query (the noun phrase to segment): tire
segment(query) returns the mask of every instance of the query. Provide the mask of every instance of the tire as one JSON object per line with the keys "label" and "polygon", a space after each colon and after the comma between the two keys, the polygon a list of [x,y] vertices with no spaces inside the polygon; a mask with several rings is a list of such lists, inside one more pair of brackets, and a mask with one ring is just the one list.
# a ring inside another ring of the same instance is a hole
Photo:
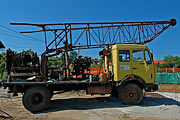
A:
{"label": "tire", "polygon": [[141,103],[143,99],[143,93],[141,89],[138,85],[130,83],[126,85],[119,91],[119,97],[122,103],[125,104],[132,105],[136,105]]}
{"label": "tire", "polygon": [[23,96],[22,101],[24,106],[28,111],[33,112],[37,112],[45,109],[49,106],[51,97],[49,90],[44,87],[40,87],[38,86],[36,87],[31,87],[26,90]]}
{"label": "tire", "polygon": [[49,89],[50,95],[50,99],[52,99],[54,94],[54,91],[50,90]]}

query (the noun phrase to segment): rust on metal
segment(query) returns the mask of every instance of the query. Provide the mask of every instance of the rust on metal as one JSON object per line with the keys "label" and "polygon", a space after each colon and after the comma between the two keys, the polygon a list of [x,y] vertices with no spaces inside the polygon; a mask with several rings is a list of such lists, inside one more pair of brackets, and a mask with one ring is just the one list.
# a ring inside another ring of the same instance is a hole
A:
{"label": "rust on metal", "polygon": [[86,94],[110,94],[112,90],[111,86],[90,86],[88,87],[86,92],[88,93]]}
{"label": "rust on metal", "polygon": [[125,95],[129,102],[130,101],[134,101],[138,99],[138,93],[135,89],[131,88],[127,88],[126,91]]}

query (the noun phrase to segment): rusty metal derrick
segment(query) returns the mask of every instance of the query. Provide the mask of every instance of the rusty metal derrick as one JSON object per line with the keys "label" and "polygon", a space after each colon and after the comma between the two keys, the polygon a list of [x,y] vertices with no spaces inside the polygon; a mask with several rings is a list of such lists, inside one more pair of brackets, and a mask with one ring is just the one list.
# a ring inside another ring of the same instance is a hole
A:
{"label": "rusty metal derrick", "polygon": [[68,80],[70,76],[70,73],[68,59],[68,51],[78,50],[80,49],[101,48],[106,46],[110,46],[116,44],[145,44],[150,42],[160,35],[160,34],[171,26],[177,25],[176,24],[176,20],[174,19],[169,20],[171,21],[156,21],[134,22],[110,22],[88,23],[63,23],[45,24],[41,24],[19,23],[11,23],[11,25],[25,25],[38,27],[40,29],[33,31],[29,31],[19,32],[22,33],[32,33],[43,32],[44,34],[45,48],[46,48],[44,52],[41,56],[42,57],[41,62],[41,73],[42,77],[46,80],[48,75],[48,67],[47,65],[48,61],[48,57],[50,57],[58,55],[63,52],[65,60],[66,75],[65,75]]}
{"label": "rusty metal derrick", "polygon": [[[45,43],[46,49],[44,53],[48,56],[53,56],[57,55],[66,50],[69,51],[80,49],[98,48],[103,47],[106,45],[121,44],[144,44],[152,41],[164,31],[171,26],[173,26],[177,23],[175,19],[171,19],[170,21],[156,21],[134,22],[113,22],[91,23],[64,23],[44,24],[40,24],[18,23],[11,23],[11,25],[26,25],[35,26],[40,28],[40,30],[33,31],[29,31],[21,32],[22,33],[29,33],[44,32],[45,38]],[[47,36],[48,31],[49,33],[50,31],[53,35],[54,37],[51,41]]]}

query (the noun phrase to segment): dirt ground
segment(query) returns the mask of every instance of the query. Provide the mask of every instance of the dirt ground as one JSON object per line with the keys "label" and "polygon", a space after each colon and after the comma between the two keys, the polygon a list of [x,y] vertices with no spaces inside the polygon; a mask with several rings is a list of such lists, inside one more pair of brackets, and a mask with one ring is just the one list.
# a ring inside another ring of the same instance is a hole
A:
{"label": "dirt ground", "polygon": [[[21,95],[13,98],[11,94],[5,93],[8,92],[0,87],[0,110],[6,112],[12,116],[14,120],[70,120],[112,120],[110,119],[117,120],[121,119],[126,120],[168,120],[168,119],[175,120],[180,120],[180,102],[170,98],[167,98],[157,93],[151,93],[146,95],[142,104],[138,106],[132,106],[124,105],[116,98],[109,97],[109,95],[105,96],[95,95],[94,96],[86,95],[82,92],[68,92],[56,95],[52,99],[50,107],[48,109],[38,113],[33,114],[25,109],[22,104]],[[0,119],[11,119],[2,117],[2,112],[0,112]]]}
{"label": "dirt ground", "polygon": [[159,91],[163,92],[167,92],[180,93],[180,84],[158,84],[159,88],[158,87]]}

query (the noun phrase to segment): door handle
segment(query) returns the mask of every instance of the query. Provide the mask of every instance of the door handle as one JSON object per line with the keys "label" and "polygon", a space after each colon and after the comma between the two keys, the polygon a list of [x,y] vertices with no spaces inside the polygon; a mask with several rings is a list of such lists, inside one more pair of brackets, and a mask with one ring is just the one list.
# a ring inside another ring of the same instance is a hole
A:
{"label": "door handle", "polygon": [[151,80],[153,76],[152,77],[152,72],[151,75]]}
{"label": "door handle", "polygon": [[134,69],[138,69],[136,68],[131,68]]}
{"label": "door handle", "polygon": [[141,63],[139,64],[143,64],[145,63]]}

